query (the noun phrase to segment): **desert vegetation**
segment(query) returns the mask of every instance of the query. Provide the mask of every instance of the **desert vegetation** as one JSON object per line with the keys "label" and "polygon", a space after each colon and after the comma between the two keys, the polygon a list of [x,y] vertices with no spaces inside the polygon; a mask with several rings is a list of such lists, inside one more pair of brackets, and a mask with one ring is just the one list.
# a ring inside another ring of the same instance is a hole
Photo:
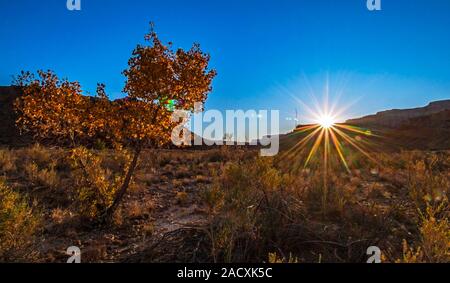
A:
{"label": "desert vegetation", "polygon": [[2,198],[0,219],[2,243],[0,253],[2,261],[60,262],[66,260],[65,249],[70,245],[80,245],[84,260],[90,262],[130,261],[138,262],[363,262],[367,259],[366,250],[368,246],[380,246],[385,262],[449,262],[449,222],[450,154],[446,152],[432,152],[412,151],[380,155],[378,164],[362,161],[361,166],[349,173],[341,168],[335,168],[324,183],[322,170],[285,171],[280,160],[258,157],[258,151],[241,148],[225,147],[208,150],[144,150],[131,183],[130,190],[107,225],[100,225],[96,220],[100,212],[111,204],[117,185],[121,182],[130,160],[130,154],[109,149],[96,150],[79,147],[72,149],[36,145],[26,148],[0,150],[1,193]]}
{"label": "desert vegetation", "polygon": [[130,154],[110,149],[97,150],[80,147],[69,149],[54,147],[45,147],[37,144],[26,148],[0,150],[1,194],[2,198],[0,219],[2,244],[0,252],[2,261],[63,262],[66,258],[65,249],[72,245],[78,245],[85,251],[83,255],[85,261],[99,262],[124,260],[164,234],[188,225],[204,223],[206,212],[201,200],[201,195],[213,181],[213,177],[225,163],[252,158],[254,152],[241,150],[231,152],[221,149],[201,151],[187,150],[144,150],[136,168],[136,172],[130,186],[130,190],[108,224],[102,225],[97,220],[104,208],[111,204],[115,191],[122,178],[130,159]]}
{"label": "desert vegetation", "polygon": [[395,262],[449,262],[448,218],[449,176],[449,153],[402,152],[397,154],[381,156],[376,164],[365,160],[351,173],[334,169],[330,170],[324,179],[324,170],[305,170],[295,173],[283,171],[274,161],[258,158],[249,163],[228,165],[209,192],[214,196],[211,206],[217,211],[208,234],[212,241],[212,255],[214,260],[230,262],[264,261],[269,256],[285,262],[365,262],[367,247],[378,246],[383,252],[384,261]]}

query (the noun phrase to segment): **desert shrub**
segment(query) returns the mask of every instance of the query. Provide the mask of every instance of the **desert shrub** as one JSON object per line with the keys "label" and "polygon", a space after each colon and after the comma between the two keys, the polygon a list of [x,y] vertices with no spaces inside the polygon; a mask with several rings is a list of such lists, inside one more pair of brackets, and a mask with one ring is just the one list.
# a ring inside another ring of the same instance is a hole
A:
{"label": "desert shrub", "polygon": [[56,149],[52,148],[47,148],[37,143],[33,145],[20,150],[19,155],[20,155],[22,160],[25,161],[30,161],[36,163],[39,168],[43,168],[47,167],[49,163],[51,163],[55,161],[54,156],[58,154]]}
{"label": "desert shrub", "polygon": [[67,209],[63,209],[58,207],[59,208],[52,209],[50,213],[50,217],[53,222],[57,224],[60,224],[64,222],[68,219],[72,217],[72,213],[71,211]]}
{"label": "desert shrub", "polygon": [[124,206],[126,217],[130,219],[143,218],[144,218],[149,215],[154,208],[154,203],[151,201],[144,201],[146,202],[138,201],[133,201]]}
{"label": "desert shrub", "polygon": [[170,164],[171,160],[171,156],[167,154],[161,154],[156,156],[156,165],[160,167],[165,167],[165,166]]}
{"label": "desert shrub", "polygon": [[12,172],[16,170],[16,166],[15,161],[16,163],[16,157],[11,150],[5,149],[0,149],[0,173],[8,173]]}
{"label": "desert shrub", "polygon": [[44,169],[39,172],[38,179],[39,183],[49,188],[56,189],[57,189],[60,183],[60,179],[58,173],[53,167],[50,168]]}
{"label": "desert shrub", "polygon": [[276,253],[269,253],[268,258],[268,263],[274,264],[285,263],[298,263],[298,258],[293,257],[292,254],[289,254],[289,258],[287,258],[280,256]]}
{"label": "desert shrub", "polygon": [[129,165],[130,159],[130,154],[127,150],[121,149],[123,150],[110,150],[92,151],[92,153],[95,153],[101,161],[101,166],[114,172],[121,172]]}
{"label": "desert shrub", "polygon": [[428,204],[425,213],[421,213],[420,238],[418,245],[414,248],[410,247],[406,241],[403,242],[403,258],[397,261],[399,262],[412,263],[446,263],[450,262],[450,223],[448,218],[450,211],[447,199],[438,205],[434,205]]}
{"label": "desert shrub", "polygon": [[28,180],[33,182],[34,181],[38,179],[39,169],[36,163],[32,162],[26,162],[23,166],[24,172],[27,179]]}
{"label": "desert shrub", "polygon": [[355,189],[354,185],[352,185],[348,176],[342,176],[332,171],[328,171],[325,173],[322,171],[316,170],[304,177],[300,177],[294,181],[294,186],[298,188],[303,187],[301,198],[305,200],[305,205],[307,206],[310,213],[318,213],[323,216],[344,216],[347,205],[354,202],[352,195]]}
{"label": "desert shrub", "polygon": [[257,152],[250,149],[242,149],[234,147],[226,146],[221,146],[221,147],[209,150],[204,153],[202,160],[206,160],[210,162],[219,162],[224,163],[229,161],[242,162],[250,160],[254,158]]}
{"label": "desert shrub", "polygon": [[38,165],[33,161],[27,161],[23,166],[24,171],[26,179],[35,185],[42,186],[47,187],[45,188],[55,189],[59,186],[60,182],[60,178],[57,171],[56,172],[54,163],[50,164],[47,168],[40,169]]}
{"label": "desert shrub", "polygon": [[95,140],[95,141],[93,145],[93,148],[97,150],[105,150],[107,147],[106,143],[105,142],[105,141],[99,139]]}
{"label": "desert shrub", "polygon": [[[189,170],[188,166],[177,166],[177,167],[170,165],[166,165],[167,169],[168,169],[167,171],[172,173],[173,177],[177,179],[189,178],[195,173],[191,171],[193,170]],[[176,168],[176,170],[173,169]]]}
{"label": "desert shrub", "polygon": [[211,240],[212,256],[215,261],[236,262],[251,261],[257,258],[265,258],[273,247],[270,242],[274,243],[282,238],[283,229],[298,210],[298,206],[292,203],[293,199],[288,197],[287,185],[289,180],[274,167],[271,159],[259,158],[252,162],[248,162],[242,165],[235,163],[228,164],[223,173],[216,181],[212,188],[204,194],[204,200],[210,208],[210,212],[215,214],[210,223],[209,234]]}
{"label": "desert shrub", "polygon": [[182,206],[187,204],[189,197],[187,193],[185,192],[177,192],[175,198],[176,202],[180,205]]}
{"label": "desert shrub", "polygon": [[[114,199],[116,193],[123,181],[124,172],[114,172],[102,166],[102,159],[92,151],[83,147],[79,147],[72,150],[70,157],[72,168],[72,178],[75,188],[75,203],[82,216],[92,219],[97,217],[104,213],[108,207],[110,207]],[[128,168],[122,168],[125,170]]]}
{"label": "desert shrub", "polygon": [[[386,237],[392,224],[381,216],[381,212],[374,207],[360,203],[355,197],[356,186],[351,177],[339,168],[335,171],[312,170],[306,169],[297,173],[285,173],[274,164],[272,159],[258,158],[253,161],[241,163],[228,163],[222,173],[214,182],[210,188],[204,192],[203,199],[209,209],[210,221],[207,229],[211,242],[211,256],[213,261],[238,262],[267,261],[267,255],[272,253],[271,260],[278,262],[316,261],[327,262],[345,261],[358,262],[364,259],[367,242],[379,236]],[[281,254],[281,257],[273,257],[274,251]]]}
{"label": "desert shrub", "polygon": [[[361,169],[369,167],[374,164],[373,160],[370,160],[366,155],[359,151],[355,150],[350,150],[346,149],[347,153],[346,154],[344,149],[344,155],[350,168],[354,168]],[[331,155],[334,156],[335,154]],[[336,161],[340,162],[339,160]]]}
{"label": "desert shrub", "polygon": [[61,184],[61,180],[70,169],[67,162],[67,153],[64,149],[52,147],[45,147],[39,144],[35,144],[29,147],[19,149],[15,151],[16,159],[17,174],[35,186],[40,186],[51,189],[57,189]]}
{"label": "desert shrub", "polygon": [[31,254],[29,248],[33,241],[34,236],[39,226],[40,220],[38,214],[18,192],[16,192],[6,185],[3,180],[0,180],[0,261],[10,262],[13,261],[26,261]]}
{"label": "desert shrub", "polygon": [[224,146],[219,149],[209,151],[208,154],[208,161],[211,162],[222,162],[226,161],[229,157],[229,150],[227,149],[228,148]]}
{"label": "desert shrub", "polygon": [[441,172],[435,168],[438,161],[437,157],[434,155],[428,159],[414,160],[409,160],[407,167],[407,186],[411,199],[415,202],[418,207],[422,209],[426,206],[426,202],[433,201],[442,201],[446,196],[447,198],[450,191],[450,182],[447,172]]}

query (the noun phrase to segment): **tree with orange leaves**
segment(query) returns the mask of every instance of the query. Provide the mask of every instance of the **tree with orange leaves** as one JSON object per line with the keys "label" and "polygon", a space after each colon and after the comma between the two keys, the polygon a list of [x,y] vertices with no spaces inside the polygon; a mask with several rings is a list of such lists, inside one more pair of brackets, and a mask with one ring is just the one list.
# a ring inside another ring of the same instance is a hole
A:
{"label": "tree with orange leaves", "polygon": [[72,145],[85,139],[86,132],[82,128],[82,122],[88,101],[82,95],[81,87],[78,82],[70,82],[67,80],[60,80],[52,71],[38,71],[39,79],[36,79],[32,73],[28,72],[22,72],[16,79],[16,85],[20,86],[23,90],[23,95],[16,101],[16,109],[19,115],[17,124],[21,130],[28,131],[32,133],[36,140],[49,139],[59,143],[67,143],[68,140]]}
{"label": "tree with orange leaves", "polygon": [[73,144],[81,144],[89,138],[101,139],[118,147],[130,148],[134,153],[123,182],[116,195],[112,204],[105,212],[105,216],[111,216],[120,203],[129,186],[143,148],[148,147],[159,147],[170,141],[172,130],[176,125],[171,119],[172,111],[166,105],[171,101],[176,101],[176,110],[194,111],[194,104],[198,102],[203,103],[211,89],[211,83],[217,72],[208,68],[210,56],[202,52],[199,45],[195,44],[188,50],[179,49],[174,51],[170,43],[166,45],[160,41],[152,26],[149,33],[145,37],[147,44],[136,46],[128,63],[129,67],[123,72],[127,79],[124,91],[128,96],[124,99],[113,101],[108,99],[102,84],[98,85],[96,98],[82,97],[79,83],[60,80],[51,72],[39,72],[40,79],[36,79],[29,73],[22,72],[16,83],[24,88],[24,94],[16,103],[19,116],[17,123],[22,130],[31,131],[36,138],[45,138],[62,140],[67,139]]}

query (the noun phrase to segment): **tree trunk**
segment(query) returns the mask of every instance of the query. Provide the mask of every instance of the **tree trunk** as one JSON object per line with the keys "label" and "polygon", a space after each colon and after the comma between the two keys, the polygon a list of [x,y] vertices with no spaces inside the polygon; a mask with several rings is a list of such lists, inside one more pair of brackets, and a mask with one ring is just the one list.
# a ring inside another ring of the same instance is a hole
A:
{"label": "tree trunk", "polygon": [[143,147],[139,146],[135,149],[133,158],[131,163],[126,174],[124,181],[120,189],[116,194],[115,198],[112,204],[106,211],[102,220],[110,220],[118,206],[126,193],[131,181],[131,179],[137,166],[137,164],[142,148]]}

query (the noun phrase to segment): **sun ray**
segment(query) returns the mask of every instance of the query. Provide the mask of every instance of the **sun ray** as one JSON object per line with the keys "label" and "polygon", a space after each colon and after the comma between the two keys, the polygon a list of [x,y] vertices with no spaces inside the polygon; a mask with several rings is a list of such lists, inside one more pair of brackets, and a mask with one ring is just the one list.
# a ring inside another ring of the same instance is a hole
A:
{"label": "sun ray", "polygon": [[337,151],[340,159],[347,171],[348,172],[350,173],[350,170],[346,160],[343,154],[342,150],[342,146],[340,142],[336,136],[334,132],[335,131],[330,131],[330,132],[332,138],[333,144],[334,144]]}
{"label": "sun ray", "polygon": [[334,129],[336,132],[336,133],[349,143],[354,147],[360,152],[370,159],[372,161],[378,164],[377,160],[376,160],[364,149],[351,139],[352,138],[342,131],[336,128]]}
{"label": "sun ray", "polygon": [[317,99],[313,89],[309,80],[305,74],[303,72],[303,79],[307,86],[309,91],[308,94],[308,95],[314,106],[316,110],[313,114],[317,113],[322,114],[322,109],[321,109],[319,101]]}
{"label": "sun ray", "polygon": [[322,141],[324,135],[325,129],[321,128],[319,136],[316,140],[309,154],[307,159],[306,160],[305,165],[304,167],[306,168],[308,166],[309,162],[319,147]]}
{"label": "sun ray", "polygon": [[292,147],[280,156],[283,158],[290,155],[294,155],[304,148],[304,146],[322,129],[317,125],[312,125],[310,126],[305,126],[303,130],[302,130],[297,133],[302,133],[313,130],[313,131],[303,138]]}
{"label": "sun ray", "polygon": [[377,135],[372,133],[372,131],[354,126],[341,124],[336,124],[335,126],[349,131],[364,135],[369,136],[379,136]]}

